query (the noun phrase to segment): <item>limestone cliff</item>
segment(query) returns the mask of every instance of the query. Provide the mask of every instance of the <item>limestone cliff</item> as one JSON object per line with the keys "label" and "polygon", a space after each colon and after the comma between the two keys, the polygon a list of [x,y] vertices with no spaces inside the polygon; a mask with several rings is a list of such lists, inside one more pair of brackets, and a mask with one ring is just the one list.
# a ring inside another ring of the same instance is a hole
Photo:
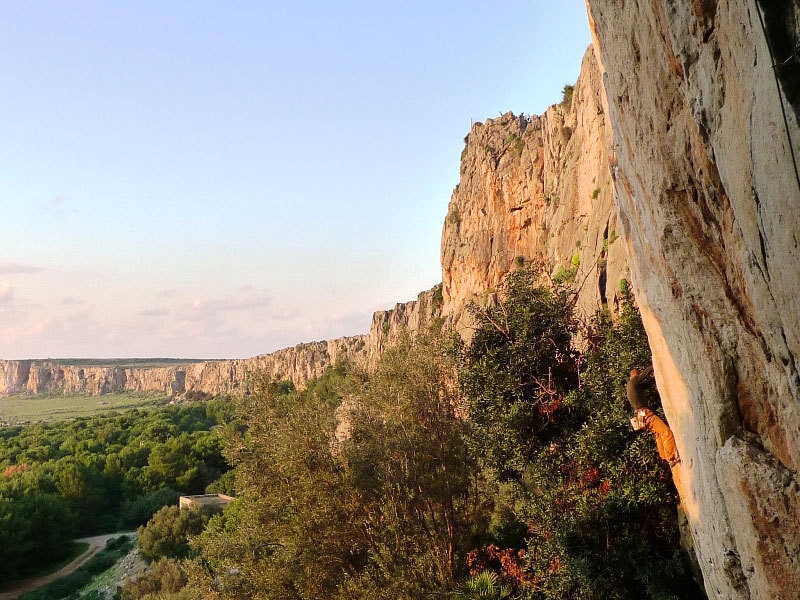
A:
{"label": "limestone cliff", "polygon": [[89,394],[96,395],[115,392],[136,391],[156,392],[172,396],[189,391],[200,391],[216,395],[248,393],[252,388],[252,375],[257,372],[276,379],[290,379],[300,388],[310,379],[321,375],[325,368],[342,360],[351,359],[362,365],[366,358],[367,336],[354,336],[328,341],[308,343],[248,359],[207,361],[160,367],[83,366],[79,364],[63,364],[58,361],[0,361],[0,394],[5,395],[16,393],[41,394]]}
{"label": "limestone cliff", "polygon": [[799,5],[790,1],[764,2],[768,39],[764,36],[757,3],[723,0],[687,2],[587,0],[597,53],[604,69],[609,121],[614,137],[618,214],[635,290],[653,351],[657,384],[684,463],[675,472],[710,597],[765,600],[797,598],[800,587],[800,485],[800,315],[796,302],[800,264],[800,188],[790,144],[800,151],[797,94],[800,77],[797,52]]}
{"label": "limestone cliff", "polygon": [[386,348],[399,340],[405,331],[416,332],[441,315],[443,304],[440,284],[419,294],[417,300],[398,304],[393,309],[374,313],[369,334],[303,344],[247,359],[206,361],[166,366],[96,366],[97,361],[84,365],[54,360],[0,360],[0,395],[19,393],[34,394],[100,394],[129,391],[148,391],[174,396],[190,391],[199,391],[216,395],[249,393],[252,389],[252,377],[257,372],[271,379],[290,380],[298,387],[303,387],[309,379],[320,376],[328,366],[347,360],[365,369],[374,366]]}
{"label": "limestone cliff", "polygon": [[459,182],[452,196],[442,234],[441,255],[445,314],[458,321],[466,304],[495,288],[519,258],[544,263],[553,276],[571,269],[580,292],[578,306],[587,316],[606,305],[615,306],[619,280],[627,274],[622,244],[616,242],[618,234],[610,167],[611,132],[605,121],[605,101],[600,72],[593,53],[589,50],[584,57],[581,73],[572,93],[572,99],[550,107],[542,116],[515,116],[511,113],[473,125],[465,141]]}

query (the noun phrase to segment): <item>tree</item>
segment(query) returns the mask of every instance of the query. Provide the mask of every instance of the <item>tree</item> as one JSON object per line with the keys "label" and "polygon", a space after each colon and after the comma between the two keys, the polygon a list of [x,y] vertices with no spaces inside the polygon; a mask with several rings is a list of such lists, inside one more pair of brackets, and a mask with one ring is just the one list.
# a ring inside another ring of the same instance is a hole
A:
{"label": "tree", "polygon": [[473,495],[476,488],[474,463],[470,457],[467,442],[468,424],[458,412],[463,408],[457,386],[455,364],[449,336],[436,326],[413,339],[407,337],[385,353],[364,391],[358,395],[352,413],[352,436],[343,448],[350,479],[367,509],[366,527],[369,532],[370,559],[385,577],[384,588],[393,581],[413,581],[426,593],[440,592],[450,588],[464,569],[463,559],[482,506]]}
{"label": "tree", "polygon": [[[478,328],[470,345],[461,352],[460,376],[477,434],[473,446],[487,469],[488,493],[494,498],[497,541],[517,524],[525,527],[525,545],[525,574],[515,576],[521,591],[530,598],[702,598],[702,592],[693,584],[680,551],[675,510],[676,494],[664,462],[659,460],[651,440],[630,430],[623,388],[630,366],[649,364],[649,348],[638,314],[629,298],[616,324],[606,314],[598,314],[583,337],[594,341],[590,349],[581,355],[571,344],[577,329],[571,293],[563,288],[546,289],[536,285],[536,272],[523,270],[509,276],[498,305],[476,310]],[[511,575],[503,565],[503,576]]]}
{"label": "tree", "polygon": [[[330,369],[302,393],[262,384],[255,395],[240,402],[239,414],[248,429],[231,431],[225,451],[235,465],[237,497],[196,541],[203,557],[191,563],[189,589],[201,596],[210,588],[222,598],[388,598],[427,598],[448,593],[465,569],[464,558],[481,505],[472,495],[476,487],[466,439],[467,422],[458,415],[459,397],[452,353],[441,330],[406,340],[384,355],[373,375],[340,369]],[[350,430],[346,440],[339,434],[343,428]]]}
{"label": "tree", "polygon": [[508,274],[500,290],[498,304],[485,307],[471,306],[477,328],[470,344],[463,346],[460,354],[459,379],[464,395],[470,399],[469,415],[474,427],[475,454],[503,480],[520,480],[540,448],[549,443],[576,408],[564,405],[565,396],[578,385],[578,354],[571,343],[579,325],[572,312],[572,299],[566,287],[546,288],[535,284],[540,272],[533,268],[524,268]]}
{"label": "tree", "polygon": [[190,582],[197,595],[205,595],[210,587],[224,598],[331,598],[346,575],[360,569],[365,558],[365,533],[357,518],[360,508],[347,483],[341,460],[331,452],[331,439],[335,425],[334,410],[339,398],[287,390],[263,377],[256,380],[255,394],[237,401],[237,415],[246,428],[235,425],[226,429],[226,456],[236,467],[237,500],[229,505],[223,514],[212,520],[196,542],[203,557],[190,568]]}
{"label": "tree", "polygon": [[220,509],[206,508],[197,508],[181,509],[175,505],[163,507],[157,511],[144,527],[138,528],[138,542],[142,555],[150,561],[162,558],[185,558],[190,554],[189,537],[200,534],[211,517]]}

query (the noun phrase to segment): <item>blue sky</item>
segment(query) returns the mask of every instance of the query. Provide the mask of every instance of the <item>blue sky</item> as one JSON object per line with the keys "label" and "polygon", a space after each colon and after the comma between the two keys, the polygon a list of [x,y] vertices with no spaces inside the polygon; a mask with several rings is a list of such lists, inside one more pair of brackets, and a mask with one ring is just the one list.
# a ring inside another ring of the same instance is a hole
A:
{"label": "blue sky", "polygon": [[438,245],[447,204],[458,178],[460,153],[471,124],[507,111],[537,113],[559,100],[562,86],[575,80],[590,39],[583,0],[560,2],[321,2],[15,2],[0,0],[0,140],[0,358],[93,357],[247,357],[303,342],[367,332],[373,312],[412,299],[441,280]]}

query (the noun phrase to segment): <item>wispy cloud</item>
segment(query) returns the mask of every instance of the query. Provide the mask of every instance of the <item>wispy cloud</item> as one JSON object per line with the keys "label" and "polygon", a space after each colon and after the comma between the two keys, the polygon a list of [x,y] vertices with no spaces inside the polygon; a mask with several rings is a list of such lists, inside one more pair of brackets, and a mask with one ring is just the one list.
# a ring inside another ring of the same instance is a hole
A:
{"label": "wispy cloud", "polygon": [[70,198],[65,194],[59,194],[51,199],[51,200],[45,203],[44,208],[45,211],[50,214],[57,217],[63,217],[68,207],[71,203]]}
{"label": "wispy cloud", "polygon": [[234,311],[244,311],[267,307],[272,303],[273,299],[262,292],[249,287],[245,287],[238,290],[236,293],[217,298],[195,299],[188,305],[184,307],[184,312],[202,317],[211,314]]}
{"label": "wispy cloud", "polygon": [[0,284],[0,304],[12,304],[14,297],[14,287],[7,284]]}
{"label": "wispy cloud", "polygon": [[143,310],[139,313],[141,316],[152,317],[157,317],[166,316],[170,314],[170,310],[166,308],[157,308],[155,309],[147,309]]}
{"label": "wispy cloud", "polygon": [[11,274],[33,274],[42,271],[42,268],[30,265],[21,264],[7,261],[0,261],[0,274],[6,275]]}

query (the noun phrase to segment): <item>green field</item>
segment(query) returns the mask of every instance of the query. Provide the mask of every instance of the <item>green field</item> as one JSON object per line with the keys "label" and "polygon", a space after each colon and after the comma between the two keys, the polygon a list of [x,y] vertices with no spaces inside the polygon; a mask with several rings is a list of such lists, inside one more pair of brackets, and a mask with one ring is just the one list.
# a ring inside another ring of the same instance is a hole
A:
{"label": "green field", "polygon": [[163,405],[168,399],[166,395],[154,393],[125,392],[99,395],[57,395],[53,394],[34,396],[19,394],[0,398],[0,424],[7,425],[57,421],[109,411]]}

